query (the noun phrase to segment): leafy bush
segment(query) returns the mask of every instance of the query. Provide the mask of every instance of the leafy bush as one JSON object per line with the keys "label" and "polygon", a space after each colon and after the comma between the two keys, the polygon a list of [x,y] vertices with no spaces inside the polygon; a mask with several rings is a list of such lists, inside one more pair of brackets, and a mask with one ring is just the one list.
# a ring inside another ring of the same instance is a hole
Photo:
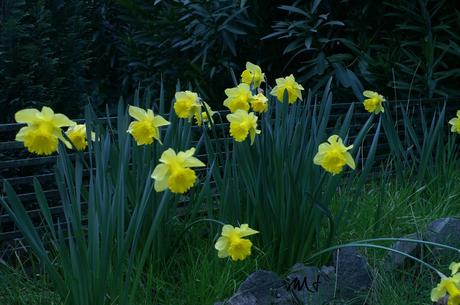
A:
{"label": "leafy bush", "polygon": [[253,25],[249,18],[246,4],[231,0],[207,1],[198,0],[194,1],[157,1],[152,5],[152,1],[138,0],[125,0],[108,7],[109,11],[105,26],[112,37],[112,48],[116,49],[115,58],[117,65],[119,81],[122,85],[125,92],[131,92],[133,88],[138,86],[155,88],[160,79],[164,79],[168,83],[172,84],[178,79],[185,83],[190,82],[197,88],[201,89],[202,96],[215,100],[220,97],[225,81],[222,77],[229,68],[233,66],[240,53],[241,46],[247,45],[246,35]]}
{"label": "leafy bush", "polygon": [[[456,65],[460,55],[458,51],[459,37],[453,30],[458,26],[458,13],[448,1],[414,0],[401,2],[390,0],[383,3],[371,1],[357,3],[316,0],[306,4],[300,1],[292,1],[292,5],[281,5],[280,9],[289,13],[282,19],[273,24],[273,32],[264,38],[280,38],[287,43],[283,54],[290,54],[287,63],[299,71],[304,80],[312,80],[318,87],[323,86],[330,75],[335,75],[338,82],[346,88],[351,86],[356,97],[360,98],[359,91],[348,80],[357,78],[369,88],[377,88],[388,96],[392,95],[394,88],[400,89],[399,97],[416,97],[455,96],[460,94],[453,84],[453,79],[459,76],[460,71]],[[340,94],[346,96],[346,91],[341,90]]]}
{"label": "leafy bush", "polygon": [[[177,79],[196,88],[212,107],[218,105],[224,98],[222,91],[230,79],[229,68],[241,69],[246,60],[261,64],[269,75],[277,76],[295,73],[302,82],[311,84],[312,92],[320,92],[331,75],[336,81],[334,92],[338,98],[360,98],[363,87],[373,89],[394,98],[449,96],[460,95],[455,83],[460,73],[458,67],[460,36],[454,31],[459,25],[460,19],[453,3],[448,1],[416,0],[404,1],[388,0],[382,3],[374,1],[355,2],[345,1],[316,0],[306,3],[295,0],[280,2],[275,1],[197,0],[152,1],[144,0],[91,1],[85,0],[53,1],[7,0],[1,6],[0,45],[0,103],[6,110],[0,117],[1,121],[10,120],[13,112],[25,106],[48,105],[69,114],[82,113],[83,106],[90,102],[97,110],[104,110],[106,104],[115,112],[118,96],[124,96],[126,101],[132,101],[134,90],[138,87],[155,89],[161,78],[171,85],[166,92],[172,92]],[[395,95],[394,88],[401,90]]]}
{"label": "leafy bush", "polygon": [[1,121],[10,120],[13,113],[21,108],[42,105],[50,105],[61,111],[71,114],[78,114],[87,101],[88,96],[91,95],[91,85],[89,75],[91,67],[94,61],[94,47],[91,29],[91,16],[94,6],[93,1],[82,1],[78,0],[62,2],[58,1],[32,1],[20,0],[18,1],[5,1],[2,5],[1,11],[2,21],[0,27],[0,103],[3,110],[0,116]]}

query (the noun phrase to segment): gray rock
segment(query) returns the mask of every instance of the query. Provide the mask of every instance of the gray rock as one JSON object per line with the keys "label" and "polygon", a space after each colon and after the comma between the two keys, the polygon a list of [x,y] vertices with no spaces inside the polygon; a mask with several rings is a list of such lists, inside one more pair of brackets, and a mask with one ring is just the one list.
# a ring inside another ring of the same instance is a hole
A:
{"label": "gray rock", "polygon": [[426,240],[432,242],[444,244],[456,247],[460,246],[460,220],[452,217],[442,218],[434,221],[427,225],[426,230]]}
{"label": "gray rock", "polygon": [[[419,233],[414,233],[404,236],[403,238],[415,239],[422,240],[444,244],[456,247],[460,247],[460,220],[452,217],[447,217],[436,220],[430,223]],[[449,251],[438,247],[430,247],[430,251],[424,251],[424,246],[419,243],[414,243],[402,241],[398,241],[392,245],[392,248],[415,257],[420,258],[423,252],[425,255],[430,254],[429,258],[434,258],[438,259],[444,253],[448,254]],[[401,269],[413,261],[412,260],[399,254],[393,252],[389,252],[386,267],[390,270]]]}
{"label": "gray rock", "polygon": [[334,298],[335,292],[335,267],[323,267],[321,268],[306,266],[302,264],[297,264],[292,267],[290,274],[286,277],[288,281],[287,286],[288,291],[291,293],[298,304],[308,305],[327,304]]}
{"label": "gray rock", "polygon": [[[421,246],[419,243],[403,241],[399,240],[393,244],[391,248],[398,251],[417,257],[420,254]],[[388,269],[392,270],[403,267],[409,263],[410,259],[403,255],[395,253],[390,251],[388,255],[387,265]],[[421,236],[417,233],[413,233],[404,236],[403,238],[408,239],[415,239],[420,240]]]}
{"label": "gray rock", "polygon": [[341,299],[356,299],[362,294],[367,292],[370,288],[372,284],[372,279],[371,270],[365,257],[354,248],[344,248],[334,251],[333,258],[334,265],[336,269],[337,283],[337,289],[336,296]]}
{"label": "gray rock", "polygon": [[270,271],[260,270],[251,274],[240,286],[234,295],[228,300],[221,305],[270,305],[274,304],[281,305],[292,305],[292,297],[286,289],[284,281],[275,273]]}

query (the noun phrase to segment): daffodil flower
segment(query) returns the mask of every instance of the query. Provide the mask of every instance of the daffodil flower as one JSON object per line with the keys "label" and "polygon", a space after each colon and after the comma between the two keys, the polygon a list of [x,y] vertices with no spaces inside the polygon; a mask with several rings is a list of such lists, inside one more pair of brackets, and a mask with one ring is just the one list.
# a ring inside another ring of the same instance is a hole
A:
{"label": "daffodil flower", "polygon": [[[205,102],[204,101],[204,106],[207,111],[202,111],[200,115],[200,113],[195,113],[194,118],[195,116],[196,124],[199,126],[201,126],[203,122],[206,123],[207,123],[208,128],[211,128],[211,123],[214,123],[213,117],[216,112],[211,109],[209,105]],[[209,112],[209,117],[208,115]]]}
{"label": "daffodil flower", "polygon": [[451,277],[445,277],[441,279],[440,283],[436,287],[432,289],[431,294],[431,299],[434,303],[442,299],[447,295],[448,299],[447,305],[460,305],[460,274],[457,274]]}
{"label": "daffodil flower", "polygon": [[260,113],[266,112],[268,109],[268,100],[263,93],[258,93],[257,95],[253,96],[250,100],[251,106],[254,111]]}
{"label": "daffodil flower", "polygon": [[135,121],[131,122],[128,128],[127,132],[133,136],[136,141],[138,145],[145,145],[152,144],[155,138],[161,143],[160,136],[159,127],[171,124],[160,115],[155,115],[151,109],[145,110],[135,106],[129,105],[129,115],[135,119]]}
{"label": "daffodil flower", "polygon": [[[66,134],[69,139],[77,150],[82,151],[86,149],[87,145],[87,140],[86,138],[87,134],[86,129],[86,125],[84,124],[77,124],[77,125],[69,127],[66,132]],[[91,140],[95,142],[95,137],[96,137],[94,132],[91,132]]]}
{"label": "daffodil flower", "polygon": [[175,99],[174,108],[176,115],[180,118],[186,119],[190,119],[197,113],[201,112],[201,106],[198,95],[197,93],[188,90],[186,91],[175,92]]}
{"label": "daffodil flower", "polygon": [[260,134],[260,130],[257,130],[257,116],[255,116],[253,112],[249,113],[243,110],[239,109],[234,113],[229,114],[226,116],[228,121],[230,122],[230,135],[236,140],[234,141],[240,142],[244,141],[249,134],[251,141],[251,146],[253,144],[256,134]]}
{"label": "daffodil flower", "polygon": [[348,147],[344,145],[342,140],[338,135],[333,135],[328,138],[328,143],[323,143],[319,145],[318,152],[315,156],[313,161],[315,165],[319,165],[325,169],[326,171],[335,175],[340,173],[345,165],[349,166],[353,169],[355,169],[355,163],[353,158],[348,151],[353,148],[353,145],[348,146]]}
{"label": "daffodil flower", "polygon": [[248,224],[243,224],[239,227],[234,227],[230,225],[224,225],[222,229],[221,237],[217,241],[215,245],[215,249],[218,250],[218,257],[223,258],[230,257],[233,261],[242,260],[248,257],[251,253],[252,242],[250,240],[242,238],[259,233],[258,231],[249,228]]}
{"label": "daffodil flower", "polygon": [[288,97],[288,103],[293,104],[298,99],[302,100],[302,95],[301,91],[305,89],[298,83],[296,81],[292,74],[284,78],[280,78],[276,79],[276,86],[272,90],[270,94],[273,96],[276,96],[279,102],[283,102],[284,92],[287,91]]}
{"label": "daffodil flower", "polygon": [[372,91],[367,91],[367,90],[363,92],[363,95],[368,98],[364,100],[363,104],[366,110],[371,113],[379,114],[380,112],[384,112],[383,102],[385,101],[385,98],[381,95],[376,92]]}
{"label": "daffodil flower", "polygon": [[21,128],[16,136],[16,141],[23,142],[25,147],[31,152],[40,155],[49,155],[57,151],[58,147],[58,141],[60,140],[67,145],[69,144],[63,136],[61,127],[73,126],[77,124],[72,121],[66,116],[62,114],[55,114],[51,108],[44,106],[41,111],[34,109],[26,109],[16,112],[15,117],[16,122],[28,124],[26,126]]}
{"label": "daffodil flower", "polygon": [[250,107],[249,102],[252,96],[250,88],[248,84],[242,83],[236,87],[227,89],[226,88],[225,93],[227,97],[223,103],[226,107],[230,109],[231,112],[235,112],[239,109],[246,111],[248,111]]}
{"label": "daffodil flower", "polygon": [[172,192],[181,194],[186,192],[193,186],[196,181],[196,176],[195,171],[190,168],[206,166],[205,164],[193,156],[195,152],[195,148],[191,148],[184,152],[179,152],[178,154],[172,149],[170,148],[163,152],[159,160],[161,163],[156,166],[151,176],[155,181],[154,187],[157,192],[163,191],[169,188]]}
{"label": "daffodil flower", "polygon": [[260,87],[261,83],[265,81],[265,74],[263,73],[262,72],[261,68],[257,65],[247,62],[246,64],[246,68],[247,69],[242,72],[241,77],[242,83],[253,86],[253,88],[257,88]]}
{"label": "daffodil flower", "polygon": [[451,130],[453,132],[460,133],[460,110],[456,112],[457,117],[451,119],[448,123],[452,125]]}

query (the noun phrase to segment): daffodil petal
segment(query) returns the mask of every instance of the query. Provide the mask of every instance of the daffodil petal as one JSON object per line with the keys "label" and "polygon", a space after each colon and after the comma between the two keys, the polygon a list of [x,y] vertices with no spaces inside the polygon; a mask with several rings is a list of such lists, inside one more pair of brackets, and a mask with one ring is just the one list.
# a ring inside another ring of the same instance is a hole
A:
{"label": "daffodil petal", "polygon": [[215,249],[221,251],[227,247],[228,243],[228,238],[223,236],[219,238],[215,244]]}
{"label": "daffodil petal", "polygon": [[351,154],[349,153],[345,153],[346,163],[348,166],[354,170],[356,167],[355,162]]}
{"label": "daffodil petal", "polygon": [[158,164],[155,168],[151,176],[152,178],[156,180],[160,180],[165,179],[169,169],[168,165],[164,164]]}
{"label": "daffodil petal", "polygon": [[154,117],[153,121],[155,126],[159,127],[161,126],[165,126],[170,124],[170,122],[165,119],[161,116],[158,115]]}
{"label": "daffodil petal", "polygon": [[139,121],[145,119],[147,116],[147,114],[145,110],[141,108],[135,106],[129,105],[128,111],[130,116]]}
{"label": "daffodil petal", "polygon": [[370,98],[378,96],[378,94],[377,93],[373,91],[365,90],[363,93],[364,96]]}
{"label": "daffodil petal", "polygon": [[26,126],[20,129],[16,135],[15,140],[18,141],[22,142],[24,141],[24,137],[30,129],[32,127]]}
{"label": "daffodil petal", "polygon": [[57,113],[59,114],[55,114],[52,120],[54,125],[58,127],[62,127],[73,126],[77,125],[77,123],[69,119],[66,115]]}
{"label": "daffodil petal", "polygon": [[37,116],[40,112],[36,109],[26,109],[16,112],[15,117],[16,122],[21,123],[25,123],[32,124],[36,121],[37,117]]}
{"label": "daffodil petal", "polygon": [[161,180],[155,180],[154,187],[155,191],[157,192],[161,192],[167,189],[168,187],[167,179],[163,179]]}
{"label": "daffodil petal", "polygon": [[49,107],[45,106],[43,106],[41,111],[41,115],[42,115],[44,119],[50,120],[52,119],[54,115],[54,111]]}
{"label": "daffodil petal", "polygon": [[228,236],[234,229],[235,228],[231,225],[224,225],[222,229],[222,236],[227,236],[228,238]]}
{"label": "daffodil petal", "polygon": [[176,157],[176,154],[173,149],[170,148],[163,152],[160,158],[160,162],[167,163],[168,163]]}

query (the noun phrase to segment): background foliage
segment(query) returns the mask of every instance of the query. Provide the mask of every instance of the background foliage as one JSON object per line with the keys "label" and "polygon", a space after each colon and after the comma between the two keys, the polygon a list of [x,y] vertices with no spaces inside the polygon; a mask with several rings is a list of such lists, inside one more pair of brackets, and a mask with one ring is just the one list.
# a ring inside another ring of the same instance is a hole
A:
{"label": "background foliage", "polygon": [[336,77],[338,98],[359,98],[362,87],[378,90],[390,98],[458,96],[460,91],[456,85],[459,79],[460,35],[454,30],[460,27],[460,15],[454,1],[414,0],[403,1],[389,0],[384,2],[313,0],[309,1],[215,0],[155,0],[4,0],[0,7],[0,104],[4,110],[0,116],[0,121],[11,121],[15,110],[28,106],[51,105],[58,111],[77,116],[82,114],[83,107],[90,101],[96,108],[106,104],[115,106],[120,95],[130,102],[136,87],[149,87],[163,78],[173,91],[177,79],[190,84],[212,105],[220,105],[223,99],[223,90],[231,79],[229,68],[240,71],[247,60],[257,63],[274,78],[293,73],[308,87],[320,90],[332,74]]}

